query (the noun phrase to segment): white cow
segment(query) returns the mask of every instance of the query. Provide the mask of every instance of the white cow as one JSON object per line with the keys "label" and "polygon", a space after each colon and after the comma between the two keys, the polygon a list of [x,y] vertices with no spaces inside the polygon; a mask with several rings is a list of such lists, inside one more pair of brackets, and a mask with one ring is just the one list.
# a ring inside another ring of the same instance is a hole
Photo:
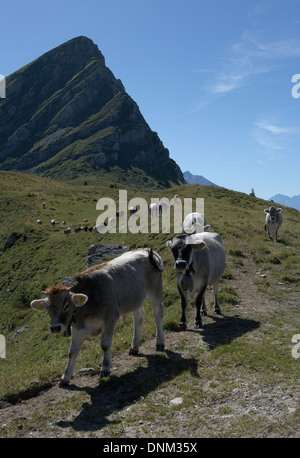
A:
{"label": "white cow", "polygon": [[149,211],[149,212],[151,215],[151,217],[157,218],[159,215],[160,211],[160,207],[158,203],[150,203],[148,207]]}
{"label": "white cow", "polygon": [[272,206],[268,209],[265,209],[264,212],[266,213],[265,228],[269,237],[273,237],[276,243],[277,241],[277,236],[279,228],[281,225],[283,220],[282,213],[281,214],[282,210],[283,209]]}
{"label": "white cow", "polygon": [[209,229],[210,225],[206,224],[205,218],[202,214],[197,212],[193,212],[193,213],[188,214],[183,221],[182,232],[190,235],[194,233],[197,233],[202,232]]}

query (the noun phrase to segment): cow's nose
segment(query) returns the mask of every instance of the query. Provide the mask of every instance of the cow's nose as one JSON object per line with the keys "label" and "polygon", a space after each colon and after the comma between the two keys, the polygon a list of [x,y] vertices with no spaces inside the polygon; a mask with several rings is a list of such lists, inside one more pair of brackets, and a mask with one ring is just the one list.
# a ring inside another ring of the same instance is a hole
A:
{"label": "cow's nose", "polygon": [[180,270],[186,270],[188,266],[186,262],[187,261],[181,260],[177,260],[175,263],[175,269]]}
{"label": "cow's nose", "polygon": [[59,325],[55,326],[50,326],[50,329],[52,333],[60,333],[61,331],[61,326]]}

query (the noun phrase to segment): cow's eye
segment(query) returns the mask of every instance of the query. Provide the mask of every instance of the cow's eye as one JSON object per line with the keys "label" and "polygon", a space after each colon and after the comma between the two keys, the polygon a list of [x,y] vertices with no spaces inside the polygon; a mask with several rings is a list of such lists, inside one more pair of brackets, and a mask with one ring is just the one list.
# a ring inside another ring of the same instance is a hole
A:
{"label": "cow's eye", "polygon": [[68,310],[69,306],[69,304],[67,300],[66,299],[63,305],[63,310],[66,311]]}

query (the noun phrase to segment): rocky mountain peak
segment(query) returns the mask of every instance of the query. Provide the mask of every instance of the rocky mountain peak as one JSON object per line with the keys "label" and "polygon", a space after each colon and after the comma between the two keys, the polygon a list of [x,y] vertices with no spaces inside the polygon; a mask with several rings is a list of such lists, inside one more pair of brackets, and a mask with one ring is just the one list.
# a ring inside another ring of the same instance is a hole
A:
{"label": "rocky mountain peak", "polygon": [[174,161],[170,159],[168,150],[164,147],[157,134],[152,131],[144,119],[137,105],[126,92],[122,82],[116,78],[106,65],[104,57],[93,41],[81,35],[51,50],[6,78],[6,99],[0,99],[0,169],[7,170],[15,169],[43,175],[55,179],[75,179],[81,174],[91,174],[100,176],[116,165],[126,170],[136,167],[142,170],[163,186],[170,184],[184,182],[182,173]]}

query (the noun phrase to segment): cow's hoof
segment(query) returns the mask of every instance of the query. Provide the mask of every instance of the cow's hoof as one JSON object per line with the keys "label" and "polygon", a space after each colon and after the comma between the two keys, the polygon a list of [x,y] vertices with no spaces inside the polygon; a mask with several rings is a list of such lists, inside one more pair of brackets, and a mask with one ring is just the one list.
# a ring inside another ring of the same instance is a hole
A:
{"label": "cow's hoof", "polygon": [[214,313],[218,315],[221,315],[221,310],[219,309],[215,310],[214,309]]}
{"label": "cow's hoof", "polygon": [[137,356],[139,352],[138,351],[138,350],[131,348],[130,347],[129,354],[129,355],[133,356]]}
{"label": "cow's hoof", "polygon": [[68,386],[69,385],[69,381],[64,381],[66,380],[61,379],[59,383],[59,387],[62,388],[64,388]]}
{"label": "cow's hoof", "polygon": [[179,331],[184,331],[188,328],[187,327],[186,323],[181,323],[183,322],[179,323],[178,327]]}
{"label": "cow's hoof", "polygon": [[164,344],[158,344],[160,345],[156,345],[156,351],[163,352],[165,347]]}
{"label": "cow's hoof", "polygon": [[203,316],[207,316],[207,311],[206,310],[202,310],[201,312],[200,310],[200,314]]}
{"label": "cow's hoof", "polygon": [[110,371],[101,371],[100,374],[100,378],[102,378],[110,376]]}
{"label": "cow's hoof", "polygon": [[200,321],[196,321],[194,325],[194,328],[197,329],[201,329],[202,327],[202,322]]}

